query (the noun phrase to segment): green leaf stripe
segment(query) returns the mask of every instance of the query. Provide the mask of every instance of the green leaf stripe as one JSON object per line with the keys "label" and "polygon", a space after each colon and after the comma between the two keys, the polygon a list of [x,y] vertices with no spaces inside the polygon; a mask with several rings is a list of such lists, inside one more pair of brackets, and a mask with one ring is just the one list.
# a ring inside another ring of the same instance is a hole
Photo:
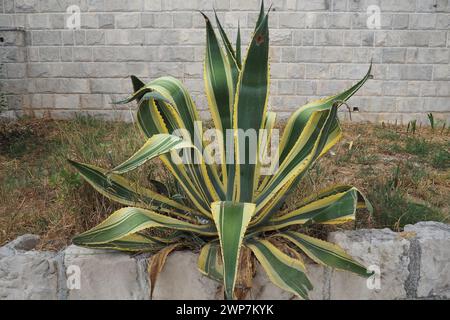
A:
{"label": "green leaf stripe", "polygon": [[267,225],[262,228],[266,231],[279,229],[293,225],[304,224],[311,224],[315,223],[324,224],[336,224],[354,220],[357,206],[357,194],[358,192],[355,188],[351,188],[345,192],[337,193],[321,198],[316,201],[312,202],[293,211],[270,219]]}
{"label": "green leaf stripe", "polygon": [[153,136],[145,143],[143,147],[127,160],[113,169],[112,171],[115,173],[120,174],[130,171],[138,167],[148,161],[158,156],[174,150],[185,148],[193,148],[192,144],[183,140],[179,137],[168,134],[158,134]]}
{"label": "green leaf stripe", "polygon": [[250,203],[220,202],[214,202],[212,205],[212,215],[218,231],[222,251],[225,294],[227,299],[232,299],[234,294],[234,290],[236,279],[236,275],[238,267],[238,262],[242,241],[248,225],[255,211],[255,205]]}
{"label": "green leaf stripe", "polygon": [[271,281],[280,288],[292,293],[305,299],[308,299],[308,290],[312,290],[313,287],[306,275],[304,266],[302,262],[287,255],[267,240],[252,239],[245,243],[253,252],[265,271]]}
{"label": "green leaf stripe", "polygon": [[104,221],[95,227],[77,236],[73,240],[74,244],[81,245],[85,245],[102,243],[106,243],[117,240],[148,228],[157,227],[179,230],[196,233],[207,236],[212,236],[217,234],[214,226],[210,224],[204,225],[197,225],[169,217],[157,213],[152,211],[134,207],[126,207],[115,212]]}
{"label": "green leaf stripe", "polygon": [[164,209],[176,212],[188,212],[196,214],[194,210],[160,194],[148,189],[140,187],[128,180],[120,176],[113,174],[107,175],[108,171],[104,169],[91,165],[79,163],[71,160],[67,160],[93,188],[103,195],[113,200],[125,205],[131,206],[140,204],[146,206],[155,210]]}
{"label": "green leaf stripe", "polygon": [[198,267],[201,272],[209,278],[219,282],[223,282],[223,266],[221,254],[220,245],[218,242],[210,242],[203,247],[200,253],[198,261]]}
{"label": "green leaf stripe", "polygon": [[290,241],[306,254],[309,257],[317,263],[341,270],[344,270],[352,272],[364,277],[368,277],[371,275],[364,266],[352,259],[343,249],[336,245],[322,240],[318,239],[293,231],[289,231],[276,235]]}
{"label": "green leaf stripe", "polygon": [[[269,66],[268,62],[269,44],[268,15],[266,15],[260,25],[255,32],[251,43],[239,78],[238,87],[236,94],[234,110],[234,130],[241,129],[244,133],[249,129],[260,131],[266,116],[269,82]],[[256,164],[257,156],[258,152],[251,154],[247,143],[245,150],[241,155],[239,151],[241,144],[244,145],[244,137],[240,137],[236,135],[235,143],[236,157],[238,163],[235,167],[235,176],[234,183],[235,189],[234,196],[234,200],[238,202],[253,202]]]}

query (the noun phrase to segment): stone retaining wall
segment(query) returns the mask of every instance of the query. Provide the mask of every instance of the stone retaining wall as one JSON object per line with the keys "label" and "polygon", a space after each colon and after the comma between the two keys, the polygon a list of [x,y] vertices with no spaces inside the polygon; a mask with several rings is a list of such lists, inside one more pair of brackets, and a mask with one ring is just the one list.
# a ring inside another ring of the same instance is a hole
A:
{"label": "stone retaining wall", "polygon": [[[147,80],[163,75],[171,75],[183,80],[201,109],[207,109],[202,76],[202,63],[205,47],[204,21],[197,10],[203,10],[211,16],[213,4],[226,27],[235,37],[238,21],[243,29],[243,44],[247,43],[256,20],[260,0],[0,0],[0,56],[5,69],[0,76],[0,90],[7,92],[10,109],[20,114],[25,111],[38,116],[47,114],[60,118],[70,117],[76,112],[94,114],[109,119],[130,119],[130,112],[126,109],[113,110],[110,101],[131,92],[128,76],[134,74]],[[363,76],[371,59],[374,63],[374,77],[351,101],[352,107],[358,107],[360,112],[353,115],[353,120],[392,121],[406,122],[414,118],[426,124],[426,112],[433,112],[436,118],[450,120],[450,87],[449,44],[450,0],[273,0],[273,11],[270,18],[271,30],[271,72],[272,76],[270,108],[284,117],[308,100],[336,93]],[[68,30],[67,22],[71,15],[65,12],[72,4],[80,8],[80,30]],[[380,15],[379,26],[367,24],[368,17],[379,9]],[[371,4],[376,10],[367,12]]]}
{"label": "stone retaining wall", "polygon": [[[338,244],[358,260],[368,266],[378,268],[380,276],[367,280],[345,272],[337,271],[314,264],[309,263],[307,267],[309,276],[315,288],[310,295],[311,299],[450,299],[450,225],[433,222],[423,222],[415,225],[406,226],[404,233],[395,233],[388,229],[378,230],[363,230],[336,232],[330,234],[329,240]],[[118,252],[94,250],[71,246],[58,253],[33,251],[40,238],[26,234],[0,249],[0,299],[149,299],[149,284],[146,269],[149,257],[143,256],[132,257]],[[154,294],[154,299],[218,299],[222,298],[220,286],[215,282],[201,275],[197,269],[197,254],[183,251],[170,255],[165,267],[158,279]],[[259,265],[249,299],[292,299],[292,295],[272,285]]]}

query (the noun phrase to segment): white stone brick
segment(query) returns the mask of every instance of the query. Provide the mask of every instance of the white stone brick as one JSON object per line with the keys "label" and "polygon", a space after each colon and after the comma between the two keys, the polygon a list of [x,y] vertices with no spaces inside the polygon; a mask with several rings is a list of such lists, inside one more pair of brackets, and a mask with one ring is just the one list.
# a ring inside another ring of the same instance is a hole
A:
{"label": "white stone brick", "polygon": [[399,12],[406,11],[414,11],[415,7],[416,1],[406,0],[397,0],[393,1],[389,0],[380,0],[380,3],[381,11],[396,11],[394,12],[401,11]]}
{"label": "white stone brick", "polygon": [[52,78],[48,79],[44,78],[37,78],[33,79],[29,79],[28,90],[31,93],[53,93],[57,94],[74,93],[90,93],[89,80],[85,79],[59,78]]}
{"label": "white stone brick", "polygon": [[323,13],[322,13],[309,12],[305,13],[305,26],[308,30],[308,28],[313,29],[323,29],[327,27],[327,14]]}
{"label": "white stone brick", "polygon": [[15,12],[18,13],[29,13],[38,12],[39,2],[38,0],[15,0]]}
{"label": "white stone brick", "polygon": [[9,64],[5,64],[3,69],[4,69],[5,76],[11,79],[16,79],[25,78],[26,76],[26,65],[22,63],[7,63]]}
{"label": "white stone brick", "polygon": [[450,14],[437,14],[436,17],[436,29],[440,29],[447,30],[450,28]]}
{"label": "white stone brick", "polygon": [[244,1],[238,0],[230,0],[231,8],[231,10],[244,10],[255,11],[259,10],[260,6],[260,0],[248,0]]}
{"label": "white stone brick", "polygon": [[45,62],[53,62],[60,61],[60,47],[40,47],[39,49],[39,53],[40,61]]}
{"label": "white stone brick", "polygon": [[93,49],[93,53],[94,61],[115,61],[115,48],[113,47],[94,47]]}
{"label": "white stone brick", "polygon": [[150,13],[142,13],[141,16],[140,21],[141,19],[141,27],[144,28],[152,28],[155,26],[154,19],[154,14]]}
{"label": "white stone brick", "polygon": [[409,18],[409,29],[420,29],[418,30],[434,29],[436,26],[436,20],[437,16],[434,14],[411,14]]}
{"label": "white stone brick", "polygon": [[92,48],[90,47],[74,47],[73,50],[73,60],[76,61],[92,61],[93,57]]}
{"label": "white stone brick", "polygon": [[316,83],[312,81],[308,80],[298,80],[296,81],[295,82],[295,93],[299,95],[306,95],[308,96],[315,95],[316,91]]}
{"label": "white stone brick", "polygon": [[433,80],[450,80],[450,65],[441,65],[439,66],[433,66]]}
{"label": "white stone brick", "polygon": [[435,64],[448,64],[449,62],[450,50],[445,48],[408,48],[408,63]]}
{"label": "white stone brick", "polygon": [[[40,6],[39,8],[41,12],[66,12],[67,8],[72,5],[77,5],[80,9],[82,12],[87,11],[87,1],[85,0],[38,0]],[[28,0],[22,0],[25,1],[30,1]]]}
{"label": "white stone brick", "polygon": [[186,62],[193,61],[194,59],[194,48],[192,47],[160,47],[158,51],[159,51],[158,57],[158,61],[162,61],[171,62],[171,61],[176,62],[182,61]]}
{"label": "white stone brick", "polygon": [[280,13],[279,16],[279,27],[282,28],[304,28],[305,26],[305,14],[301,12],[296,12],[294,13]]}
{"label": "white stone brick", "polygon": [[344,31],[343,39],[344,41],[344,46],[361,46],[362,41],[361,32],[358,30],[352,30],[350,31]]}
{"label": "white stone brick", "polygon": [[329,4],[330,6],[330,1],[320,0],[314,0],[306,1],[298,0],[297,3],[297,10],[311,11],[315,11],[324,10],[326,11],[330,9]]}
{"label": "white stone brick", "polygon": [[81,23],[81,28],[86,29],[95,29],[99,28],[99,22],[98,17],[96,13],[90,14],[92,13],[82,13],[80,17]]}
{"label": "white stone brick", "polygon": [[[29,28],[34,29],[46,29],[50,27],[49,18],[48,14],[29,14],[31,15],[27,15],[27,24]],[[2,23],[1,24],[2,20],[0,16],[0,24],[4,26],[4,23]]]}
{"label": "white stone brick", "polygon": [[[193,15],[194,14],[182,13],[174,13],[173,16],[173,27],[176,28],[190,28],[192,27]],[[154,20],[157,21],[157,19]]]}
{"label": "white stone brick", "polygon": [[38,45],[36,46],[45,45],[61,45],[61,33],[60,31],[56,31],[50,30],[52,31],[32,31],[32,41],[33,45]]}
{"label": "white stone brick", "polygon": [[399,30],[402,29],[407,29],[409,25],[409,15],[407,14],[395,14],[393,15],[392,24],[392,28],[395,29]]}
{"label": "white stone brick", "polygon": [[65,16],[62,14],[50,14],[49,16],[49,20],[50,28],[53,29],[63,29],[66,27],[66,23]]}
{"label": "white stone brick", "polygon": [[126,93],[130,92],[130,87],[128,79],[119,79],[104,78],[100,79],[89,79],[90,85],[90,89],[92,93],[112,93],[110,94]]}
{"label": "white stone brick", "polygon": [[406,59],[406,49],[404,48],[384,48],[382,52],[382,62],[385,63],[404,63]]}
{"label": "white stone brick", "polygon": [[424,105],[425,111],[430,112],[448,112],[450,109],[450,99],[447,98],[449,97],[426,97],[428,98],[424,98]]}
{"label": "white stone brick", "polygon": [[115,16],[112,14],[98,14],[98,24],[100,29],[113,29],[115,24]]}
{"label": "white stone brick", "polygon": [[106,2],[105,0],[103,7],[104,7],[104,11],[114,11],[112,12],[122,11],[141,12],[144,8],[144,0],[129,0],[125,1],[121,0],[107,0]]}
{"label": "white stone brick", "polygon": [[[432,32],[430,31],[428,35],[429,39],[429,46],[432,47],[445,47],[447,42],[448,42],[447,38],[447,34],[446,32],[438,31]],[[450,36],[450,33],[448,33],[449,34]]]}
{"label": "white stone brick", "polygon": [[339,78],[340,76],[341,65],[327,64],[306,64],[305,67],[305,78],[308,79],[325,79],[327,80]]}
{"label": "white stone brick", "polygon": [[[406,81],[384,81],[382,89],[383,95],[388,96],[402,96],[409,95],[408,92],[408,82]],[[415,91],[415,95],[419,95],[419,91]]]}
{"label": "white stone brick", "polygon": [[332,29],[348,29],[352,26],[351,19],[351,14],[345,13],[335,13],[327,15],[327,28]]}
{"label": "white stone brick", "polygon": [[54,107],[56,108],[67,109],[75,110],[80,108],[80,102],[79,95],[71,94],[59,94],[55,95]]}
{"label": "white stone brick", "polygon": [[322,49],[322,58],[320,62],[352,62],[352,48],[347,48],[343,47],[336,50],[336,48],[330,47],[325,47],[323,48]]}
{"label": "white stone brick", "polygon": [[435,12],[437,9],[438,3],[436,2],[440,2],[442,1],[430,0],[422,0],[417,2],[417,11],[422,12]]}
{"label": "white stone brick", "polygon": [[294,47],[283,47],[281,50],[282,58],[281,56],[281,61],[284,62],[295,62],[296,60],[296,48]]}
{"label": "white stone brick", "polygon": [[171,10],[195,10],[199,9],[198,6],[198,0],[164,0],[163,2],[164,10],[170,11]]}
{"label": "white stone brick", "polygon": [[86,44],[89,45],[104,45],[105,43],[105,32],[102,30],[87,30],[86,33]]}
{"label": "white stone brick", "polygon": [[144,0],[144,10],[147,11],[160,11],[162,8],[162,0]]}
{"label": "white stone brick", "polygon": [[296,57],[296,61],[299,62],[320,62],[321,60],[321,53],[323,49],[324,48],[308,47],[299,47],[297,48]]}
{"label": "white stone brick", "polygon": [[131,29],[137,28],[139,27],[140,21],[140,14],[138,13],[123,13],[115,15],[115,19],[116,27],[119,29],[126,29],[133,28]]}
{"label": "white stone brick", "polygon": [[317,30],[314,35],[315,39],[315,45],[318,46],[342,46],[343,44],[343,32],[339,30]]}

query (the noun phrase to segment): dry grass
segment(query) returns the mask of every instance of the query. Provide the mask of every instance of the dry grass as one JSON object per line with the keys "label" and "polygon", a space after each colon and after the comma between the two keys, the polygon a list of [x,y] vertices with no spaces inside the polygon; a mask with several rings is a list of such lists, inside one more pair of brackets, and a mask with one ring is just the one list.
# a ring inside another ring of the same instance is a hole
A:
{"label": "dry grass", "polygon": [[[448,130],[439,131],[421,127],[415,134],[408,133],[406,126],[362,124],[348,123],[343,125],[344,137],[328,154],[321,159],[297,188],[291,199],[287,204],[287,208],[294,208],[299,205],[297,200],[330,186],[341,184],[354,185],[364,193],[374,206],[374,213],[372,217],[366,212],[358,212],[356,224],[345,225],[337,228],[365,228],[372,227],[381,228],[386,227],[399,231],[406,224],[429,220],[448,222],[450,215],[450,155],[450,138]],[[337,227],[327,227],[315,226],[309,231],[325,238],[326,233]]]}
{"label": "dry grass", "polygon": [[[23,233],[33,233],[42,235],[41,247],[47,249],[58,249],[69,243],[72,236],[95,225],[120,206],[94,192],[66,163],[66,158],[93,164],[108,168],[119,163],[141,146],[143,140],[134,124],[104,122],[90,118],[79,118],[71,121],[31,120],[24,119],[16,123],[0,123],[0,245]],[[406,133],[406,127],[384,127],[366,124],[345,124],[343,140],[310,171],[309,175],[299,186],[290,201],[286,204],[287,208],[294,208],[303,197],[334,184],[352,184],[364,191],[375,206],[375,214],[371,219],[364,213],[359,215],[357,227],[389,227],[400,230],[404,224],[424,220],[448,221],[450,209],[450,185],[449,132],[420,128],[414,135]],[[132,173],[129,177],[148,187],[155,187],[149,182],[153,179],[164,181],[171,194],[178,193],[177,186],[157,161]],[[330,228],[314,228],[312,232],[323,236]]]}

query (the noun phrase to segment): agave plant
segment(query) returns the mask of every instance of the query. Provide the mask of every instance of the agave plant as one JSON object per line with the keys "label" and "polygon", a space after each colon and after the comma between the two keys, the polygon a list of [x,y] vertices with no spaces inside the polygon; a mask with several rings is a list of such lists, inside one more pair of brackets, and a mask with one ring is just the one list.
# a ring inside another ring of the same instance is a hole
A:
{"label": "agave plant", "polygon": [[[210,21],[206,16],[206,53],[204,67],[204,78],[209,107],[215,127],[222,133],[220,144],[223,159],[235,150],[232,163],[211,161],[191,142],[196,139],[206,144],[199,135],[199,114],[191,96],[181,82],[171,77],[162,77],[145,84],[135,76],[131,77],[135,93],[119,103],[138,102],[137,121],[147,140],[141,149],[123,163],[110,170],[70,161],[88,183],[105,196],[127,206],[115,212],[99,225],[75,237],[73,242],[78,245],[96,248],[106,248],[134,252],[155,252],[150,269],[153,280],[161,269],[168,254],[179,248],[200,248],[198,267],[207,277],[222,282],[226,299],[236,298],[241,285],[253,275],[247,266],[257,259],[274,285],[306,299],[313,286],[308,279],[301,253],[318,263],[364,276],[369,276],[365,267],[354,260],[338,246],[299,232],[302,227],[314,224],[338,224],[354,220],[356,208],[372,208],[362,194],[354,187],[345,185],[335,186],[305,199],[297,209],[289,211],[283,210],[283,204],[314,163],[337,143],[342,134],[337,114],[338,107],[351,97],[370,77],[370,70],[361,81],[339,94],[306,104],[291,115],[281,137],[278,166],[273,174],[264,176],[257,156],[247,145],[244,153],[238,150],[243,136],[226,132],[251,129],[271,131],[274,127],[276,114],[267,110],[269,81],[269,39],[268,16],[262,3],[259,16],[245,60],[241,61],[240,31],[234,48],[215,14],[216,21],[222,44],[220,44]],[[161,158],[163,164],[173,175],[186,195],[187,202],[136,185],[122,175],[157,157]],[[180,151],[198,157],[200,161],[193,163],[180,161]],[[184,136],[172,134],[176,129],[184,129]],[[258,135],[257,147],[261,148],[262,135]],[[235,149],[225,149],[231,140]],[[256,159],[256,162],[246,161],[244,157]]]}

